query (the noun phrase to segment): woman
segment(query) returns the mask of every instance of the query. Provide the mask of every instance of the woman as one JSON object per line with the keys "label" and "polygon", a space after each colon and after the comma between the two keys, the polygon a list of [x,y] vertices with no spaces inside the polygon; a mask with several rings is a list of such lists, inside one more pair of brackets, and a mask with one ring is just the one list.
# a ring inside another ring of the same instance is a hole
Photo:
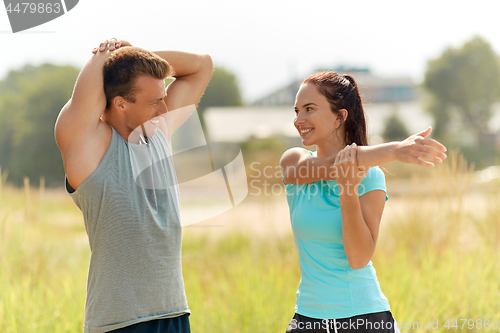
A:
{"label": "woman", "polygon": [[381,217],[387,199],[384,174],[377,165],[396,160],[430,167],[444,159],[446,148],[436,141],[428,138],[431,128],[401,141],[368,147],[364,110],[357,85],[352,77],[327,71],[316,73],[304,80],[296,96],[294,125],[299,132],[304,146],[317,145],[316,153],[297,147],[286,151],[280,161],[290,212],[292,228],[299,256],[301,276],[296,298],[295,315],[288,326],[287,332],[399,332],[388,303],[380,288],[371,260],[376,245]]}

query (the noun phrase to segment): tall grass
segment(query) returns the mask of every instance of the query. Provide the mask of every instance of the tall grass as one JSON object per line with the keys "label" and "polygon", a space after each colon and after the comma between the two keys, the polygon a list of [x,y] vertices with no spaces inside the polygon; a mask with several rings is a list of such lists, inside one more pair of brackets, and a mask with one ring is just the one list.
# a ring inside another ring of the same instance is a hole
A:
{"label": "tall grass", "polygon": [[[0,332],[77,332],[82,330],[83,320],[82,313],[85,297],[86,268],[88,264],[88,252],[87,247],[76,244],[76,237],[83,229],[73,224],[60,224],[57,214],[51,214],[47,208],[51,206],[50,202],[67,205],[68,201],[55,198],[42,201],[43,197],[36,197],[26,180],[24,190],[9,188],[5,189],[0,213]],[[37,219],[33,207],[45,210],[39,215],[44,217]],[[69,216],[68,221],[75,221],[74,217]]]}
{"label": "tall grass", "polygon": [[300,277],[293,239],[289,237],[274,240],[252,239],[249,235],[233,234],[216,241],[184,240],[183,269],[188,300],[192,311],[191,322],[193,332],[284,332],[287,324],[293,315],[296,288]]}
{"label": "tall grass", "polygon": [[[437,321],[440,332],[456,331],[456,327],[446,328],[444,324],[452,325],[457,318],[459,331],[479,332],[485,330],[484,325],[485,320],[491,321],[497,319],[498,327],[489,331],[500,332],[500,292],[499,288],[500,274],[499,246],[500,242],[500,219],[499,192],[469,194],[473,172],[473,166],[469,166],[459,152],[451,151],[447,161],[436,169],[431,179],[414,179],[413,195],[400,201],[405,209],[400,209],[398,214],[393,215],[379,241],[378,248],[373,260],[383,289],[390,302],[397,321],[412,328],[404,331],[415,332],[431,332],[437,331],[429,328],[429,324]],[[474,325],[461,327],[465,323],[459,319],[474,320]]]}
{"label": "tall grass", "polygon": [[[469,193],[472,171],[458,153],[452,153],[446,164],[435,169],[431,179],[415,179],[413,191],[403,197],[392,197],[387,204],[386,213],[373,262],[382,288],[389,300],[394,315],[404,332],[465,332],[500,331],[500,322],[498,329],[472,328],[456,329],[443,327],[447,320],[457,320],[460,328],[460,319],[500,320],[500,259],[500,218],[499,192],[483,193]],[[0,332],[82,332],[89,251],[81,215],[68,196],[55,190],[17,189],[5,186],[2,181],[0,192]],[[185,231],[183,242],[183,271],[188,302],[192,311],[191,324],[192,332],[284,332],[288,322],[293,315],[296,288],[300,279],[297,254],[292,236],[258,237],[236,232],[219,237],[197,236]],[[28,202],[32,208],[28,221],[26,215]],[[251,210],[256,219],[266,215]],[[430,329],[428,325],[437,321],[438,329]]]}

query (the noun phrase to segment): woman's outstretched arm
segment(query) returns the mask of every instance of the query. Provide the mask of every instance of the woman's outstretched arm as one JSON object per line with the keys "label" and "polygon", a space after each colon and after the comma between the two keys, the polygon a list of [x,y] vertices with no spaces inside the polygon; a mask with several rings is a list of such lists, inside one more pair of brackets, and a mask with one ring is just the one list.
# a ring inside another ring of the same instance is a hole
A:
{"label": "woman's outstretched arm", "polygon": [[427,167],[433,167],[435,163],[441,163],[446,157],[446,147],[437,141],[433,139],[428,138],[433,128],[429,127],[427,129],[419,133],[412,135],[405,140],[386,143],[374,146],[357,146],[358,165],[368,167],[380,165],[393,161],[399,161],[405,163],[416,164]]}
{"label": "woman's outstretched arm", "polygon": [[[405,163],[416,164],[428,167],[433,167],[435,163],[439,163],[446,158],[446,148],[436,140],[428,138],[433,128],[429,127],[424,131],[413,135],[402,141],[391,142],[373,146],[361,146],[357,147],[357,160],[359,166],[368,167],[384,164],[393,161],[399,161]],[[285,184],[291,183],[304,184],[322,180],[333,180],[337,178],[339,172],[338,168],[334,164],[336,156],[318,157],[311,156],[304,148],[294,148],[285,152],[280,162],[281,167]]]}

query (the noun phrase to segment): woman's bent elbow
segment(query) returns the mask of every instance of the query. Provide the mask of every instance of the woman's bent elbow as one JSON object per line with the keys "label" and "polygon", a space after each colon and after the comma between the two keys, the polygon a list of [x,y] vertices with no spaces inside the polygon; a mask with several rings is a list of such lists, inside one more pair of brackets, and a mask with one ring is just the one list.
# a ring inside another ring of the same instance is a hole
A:
{"label": "woman's bent elbow", "polygon": [[354,270],[363,268],[367,266],[370,260],[357,260],[351,259],[350,261],[348,258],[349,266]]}

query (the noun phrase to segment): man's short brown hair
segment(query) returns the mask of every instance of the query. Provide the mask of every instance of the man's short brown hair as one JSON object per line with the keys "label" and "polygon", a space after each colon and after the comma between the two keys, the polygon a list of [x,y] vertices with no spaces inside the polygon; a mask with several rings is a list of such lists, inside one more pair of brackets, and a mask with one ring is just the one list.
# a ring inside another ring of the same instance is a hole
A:
{"label": "man's short brown hair", "polygon": [[163,80],[172,75],[173,69],[167,61],[151,52],[137,47],[122,47],[112,53],[106,61],[103,68],[104,90],[106,98],[106,109],[110,106],[114,97],[119,96],[130,102],[135,103],[135,96],[137,92],[135,82],[138,77],[144,75],[148,75],[154,78]]}

